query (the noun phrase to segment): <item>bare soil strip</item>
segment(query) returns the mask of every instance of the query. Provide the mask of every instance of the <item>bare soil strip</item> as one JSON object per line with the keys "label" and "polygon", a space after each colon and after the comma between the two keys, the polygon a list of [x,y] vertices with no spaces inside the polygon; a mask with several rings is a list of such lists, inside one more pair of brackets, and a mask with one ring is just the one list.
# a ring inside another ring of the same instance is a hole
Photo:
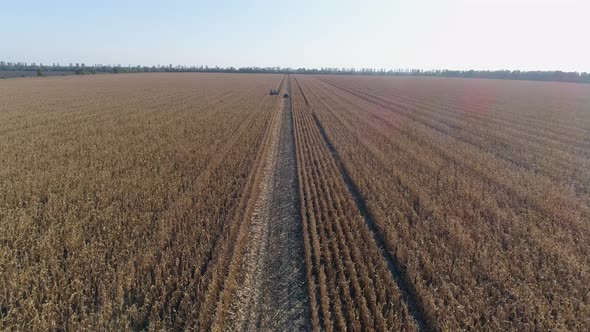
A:
{"label": "bare soil strip", "polygon": [[[232,302],[227,329],[234,331],[300,331],[311,330],[309,300],[307,291],[304,253],[297,186],[298,182],[296,168],[294,135],[290,99],[285,98],[273,131],[273,138],[270,151],[264,165],[264,177],[251,224],[248,230],[246,248],[242,263],[244,278]],[[288,85],[286,91],[290,93]]]}

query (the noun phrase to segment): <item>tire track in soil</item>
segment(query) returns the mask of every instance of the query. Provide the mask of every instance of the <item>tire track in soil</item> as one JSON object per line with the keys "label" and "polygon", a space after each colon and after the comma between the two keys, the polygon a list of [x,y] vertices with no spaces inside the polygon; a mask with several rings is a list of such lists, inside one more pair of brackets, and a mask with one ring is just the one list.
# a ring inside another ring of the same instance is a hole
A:
{"label": "tire track in soil", "polygon": [[[253,219],[247,235],[247,248],[242,260],[242,269],[245,275],[243,284],[239,286],[230,309],[227,330],[234,331],[311,331],[309,299],[308,288],[306,282],[306,266],[304,256],[302,228],[299,206],[298,187],[292,114],[290,98],[283,98],[277,123],[273,129],[273,138],[270,151],[264,165],[264,180],[261,186],[260,195],[256,203]],[[290,94],[290,86],[288,82],[285,91]]]}

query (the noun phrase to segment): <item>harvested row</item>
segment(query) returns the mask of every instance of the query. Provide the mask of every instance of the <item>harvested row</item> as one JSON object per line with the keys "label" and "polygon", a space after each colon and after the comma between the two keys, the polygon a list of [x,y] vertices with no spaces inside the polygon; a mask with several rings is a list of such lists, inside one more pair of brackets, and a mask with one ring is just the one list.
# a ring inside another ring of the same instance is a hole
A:
{"label": "harvested row", "polygon": [[199,324],[201,330],[223,330],[224,323],[231,297],[237,285],[235,278],[242,253],[246,244],[244,240],[245,233],[251,221],[256,199],[259,195],[261,181],[263,181],[264,162],[269,154],[276,124],[277,113],[276,106],[271,113],[271,118],[269,126],[265,132],[264,137],[249,177],[246,184],[245,193],[237,203],[236,207],[238,212],[231,223],[226,227],[227,233],[222,238],[223,242],[213,250],[218,261],[214,261],[215,266],[211,270],[214,275],[212,282],[203,297],[205,301],[205,306],[199,310]]}
{"label": "harvested row", "polygon": [[[340,90],[310,77],[298,77],[307,99],[316,112],[319,121],[360,191],[377,223],[389,249],[406,268],[405,273],[413,282],[428,319],[438,329],[511,329],[523,326],[540,329],[586,329],[589,325],[589,292],[586,286],[590,281],[588,250],[590,237],[585,226],[589,217],[584,195],[577,196],[560,184],[537,174],[512,168],[504,162],[454,138],[426,125],[429,112],[420,117],[391,105],[372,103],[372,99],[360,99],[363,88],[357,86],[355,91]],[[482,125],[473,127],[476,132]]]}
{"label": "harvested row", "polygon": [[330,331],[348,329],[353,331],[370,330],[417,330],[418,328],[401,296],[399,288],[381,255],[370,231],[362,217],[332,155],[313,118],[312,111],[306,103],[299,87],[294,87],[292,91],[293,112],[295,129],[304,238],[312,314],[313,329]]}
{"label": "harvested row", "polygon": [[[264,330],[281,331],[285,330],[306,331],[311,329],[310,318],[309,301],[306,283],[304,254],[297,191],[298,182],[296,177],[295,148],[291,109],[289,99],[276,97],[278,102],[276,115],[272,127],[272,136],[267,143],[268,151],[261,169],[260,191],[255,200],[254,210],[242,229],[236,250],[231,262],[231,269],[216,316],[217,330],[245,331]],[[285,91],[278,90],[282,93],[291,91],[287,79]]]}
{"label": "harvested row", "polygon": [[[269,162],[276,150],[276,137],[279,126],[279,115],[281,99],[273,98],[274,106],[269,126],[266,132],[250,178],[248,184],[249,195],[243,195],[238,207],[240,211],[245,211],[237,217],[232,224],[233,231],[227,241],[228,248],[224,248],[227,253],[219,256],[224,258],[223,264],[224,276],[217,278],[219,285],[218,293],[205,296],[211,305],[215,305],[215,312],[200,312],[203,318],[212,317],[213,325],[212,329],[206,325],[201,326],[203,330],[210,330],[223,331],[227,320],[229,307],[236,291],[242,284],[239,278],[241,271],[245,248],[248,244],[246,238],[255,212],[256,204],[268,174]],[[278,86],[280,90],[284,80],[284,75]]]}
{"label": "harvested row", "polygon": [[231,259],[233,243],[253,192],[257,167],[276,103],[266,96],[267,86],[275,86],[282,78],[274,75],[145,74],[138,75],[25,79],[0,82],[0,90],[14,93],[0,94],[0,154],[0,253],[0,329],[31,330],[102,330],[211,328],[211,316],[227,273],[227,262]]}

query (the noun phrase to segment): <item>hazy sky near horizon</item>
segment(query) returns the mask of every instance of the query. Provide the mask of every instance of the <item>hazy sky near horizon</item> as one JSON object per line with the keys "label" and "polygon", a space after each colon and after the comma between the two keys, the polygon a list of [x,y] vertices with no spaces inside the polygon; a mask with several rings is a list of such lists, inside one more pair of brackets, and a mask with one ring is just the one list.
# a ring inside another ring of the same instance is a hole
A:
{"label": "hazy sky near horizon", "polygon": [[355,1],[341,0],[253,1],[200,1],[178,0],[165,1],[133,0],[128,1],[30,0],[8,1],[0,0],[2,11],[0,29],[3,41],[0,45],[0,60],[66,64],[70,63],[137,65],[193,65],[226,66],[337,67],[410,68],[558,70],[590,72],[590,0],[473,0]]}

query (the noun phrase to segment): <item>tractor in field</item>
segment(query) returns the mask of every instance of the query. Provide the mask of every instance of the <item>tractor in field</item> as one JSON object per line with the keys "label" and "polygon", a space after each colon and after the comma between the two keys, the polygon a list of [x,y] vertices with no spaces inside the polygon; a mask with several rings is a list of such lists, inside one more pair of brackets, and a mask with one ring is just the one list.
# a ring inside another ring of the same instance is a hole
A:
{"label": "tractor in field", "polygon": [[279,95],[279,93],[278,89],[271,89],[270,92],[271,97],[273,95]]}
{"label": "tractor in field", "polygon": [[286,91],[283,96],[283,98],[289,98],[289,95]]}

